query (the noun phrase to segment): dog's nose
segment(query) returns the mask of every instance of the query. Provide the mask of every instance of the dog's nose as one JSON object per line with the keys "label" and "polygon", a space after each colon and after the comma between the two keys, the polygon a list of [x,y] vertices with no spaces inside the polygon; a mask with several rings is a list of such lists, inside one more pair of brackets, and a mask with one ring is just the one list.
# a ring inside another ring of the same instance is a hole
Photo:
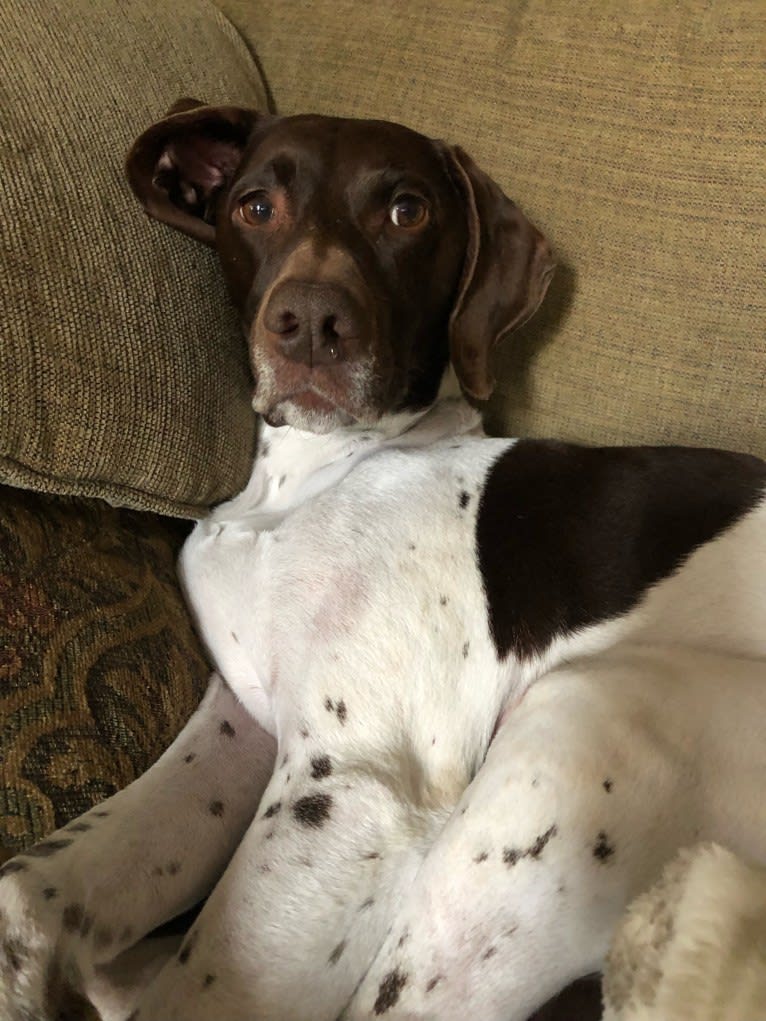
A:
{"label": "dog's nose", "polygon": [[361,314],[351,295],[342,287],[331,284],[287,281],[274,290],[268,302],[264,315],[264,325],[277,339],[277,345],[282,355],[290,360],[311,366],[326,365],[349,359],[359,339],[361,331]]}

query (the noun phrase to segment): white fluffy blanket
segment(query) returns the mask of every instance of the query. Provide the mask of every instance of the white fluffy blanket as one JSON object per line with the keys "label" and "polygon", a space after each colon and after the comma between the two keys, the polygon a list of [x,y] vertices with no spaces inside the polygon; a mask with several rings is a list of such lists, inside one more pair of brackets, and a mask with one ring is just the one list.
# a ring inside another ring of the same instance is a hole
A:
{"label": "white fluffy blanket", "polygon": [[667,866],[657,885],[632,903],[613,943],[604,976],[605,1021],[766,1021],[766,869],[747,864],[719,846],[707,844],[684,851]]}

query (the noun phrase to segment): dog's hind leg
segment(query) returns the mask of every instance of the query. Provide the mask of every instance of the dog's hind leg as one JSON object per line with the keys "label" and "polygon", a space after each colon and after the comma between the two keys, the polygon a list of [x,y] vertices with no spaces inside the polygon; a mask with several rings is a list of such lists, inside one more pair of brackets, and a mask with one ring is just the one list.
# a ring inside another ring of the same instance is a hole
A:
{"label": "dog's hind leg", "polygon": [[481,768],[428,853],[395,918],[390,933],[343,1016],[344,1021],[367,1021],[381,1016],[387,1021],[456,1021],[470,1016],[486,1021],[522,1021],[575,978],[600,969],[618,919],[630,899],[651,882],[678,847],[696,840],[705,809],[698,801],[701,786],[695,769],[699,732],[707,727],[703,713],[690,710],[696,693],[684,673],[646,662],[639,652],[636,665],[605,661],[601,672],[591,665],[563,668],[537,682],[504,721]]}

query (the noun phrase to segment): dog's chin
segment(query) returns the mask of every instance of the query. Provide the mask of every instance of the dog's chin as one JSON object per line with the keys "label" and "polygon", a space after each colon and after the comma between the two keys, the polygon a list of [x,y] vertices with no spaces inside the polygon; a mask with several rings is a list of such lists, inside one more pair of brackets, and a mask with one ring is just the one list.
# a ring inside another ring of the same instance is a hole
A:
{"label": "dog's chin", "polygon": [[273,427],[291,426],[302,431],[320,434],[326,434],[342,428],[365,427],[374,424],[379,418],[378,413],[355,415],[314,391],[307,391],[301,394],[262,402],[256,394],[253,400],[253,409],[260,413],[266,422]]}

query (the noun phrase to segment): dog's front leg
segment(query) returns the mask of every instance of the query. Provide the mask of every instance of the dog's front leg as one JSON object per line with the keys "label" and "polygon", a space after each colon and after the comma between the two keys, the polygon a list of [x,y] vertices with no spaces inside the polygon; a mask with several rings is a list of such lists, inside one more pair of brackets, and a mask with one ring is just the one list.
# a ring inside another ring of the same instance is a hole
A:
{"label": "dog's front leg", "polygon": [[322,1021],[334,1021],[354,991],[384,937],[389,921],[420,860],[419,850],[410,846],[414,819],[394,786],[368,768],[348,767],[326,742],[319,751],[312,738],[301,738],[279,750],[279,764],[258,815],[173,961],[169,962],[142,998],[132,1021]]}
{"label": "dog's front leg", "polygon": [[58,990],[64,985],[80,985],[95,965],[110,960],[149,931],[202,899],[211,890],[253,817],[272,770],[276,742],[248,715],[219,677],[214,675],[204,700],[179,737],[150,770],[124,790],[0,868],[0,1017],[5,1021],[56,1016]]}

